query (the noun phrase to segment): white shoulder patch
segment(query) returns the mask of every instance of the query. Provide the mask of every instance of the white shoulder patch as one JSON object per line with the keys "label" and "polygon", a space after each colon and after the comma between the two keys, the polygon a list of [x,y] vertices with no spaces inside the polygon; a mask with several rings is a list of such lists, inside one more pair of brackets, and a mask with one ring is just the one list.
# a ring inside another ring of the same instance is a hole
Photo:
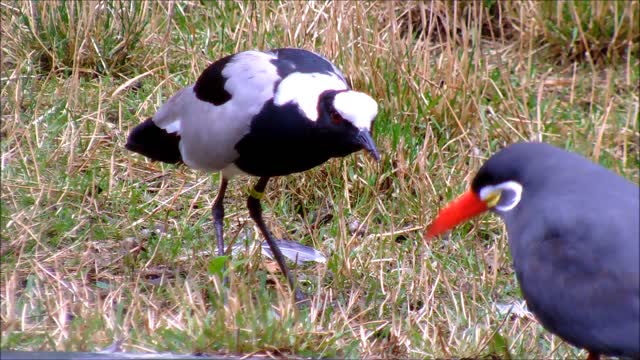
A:
{"label": "white shoulder patch", "polygon": [[376,101],[368,95],[364,93],[355,91],[349,91],[336,94],[333,105],[336,111],[346,120],[351,122],[356,128],[369,130],[372,122],[378,111],[378,106]]}
{"label": "white shoulder patch", "polygon": [[347,84],[334,74],[312,73],[299,73],[295,72],[284,78],[280,84],[274,97],[274,105],[281,106],[291,102],[297,104],[300,110],[306,117],[312,121],[316,121],[318,117],[317,107],[320,94],[327,90],[347,90]]}
{"label": "white shoulder patch", "polygon": [[266,101],[270,100],[274,94],[274,84],[280,80],[276,66],[270,62],[277,57],[274,54],[257,51],[244,51],[233,56],[229,63],[225,65],[222,74],[226,79],[224,88],[231,96],[234,103],[237,107],[245,110],[248,114],[253,115],[258,113]]}

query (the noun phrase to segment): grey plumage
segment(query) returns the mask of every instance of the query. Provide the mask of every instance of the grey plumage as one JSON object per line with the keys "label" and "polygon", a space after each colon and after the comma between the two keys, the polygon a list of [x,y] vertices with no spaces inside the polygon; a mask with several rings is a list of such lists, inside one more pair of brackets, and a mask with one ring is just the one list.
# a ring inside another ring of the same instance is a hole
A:
{"label": "grey plumage", "polygon": [[545,327],[575,346],[588,349],[595,353],[619,356],[640,356],[640,192],[638,186],[602,167],[578,155],[544,144],[516,144],[495,159],[504,169],[509,162],[520,169],[511,173],[511,178],[522,183],[524,191],[519,205],[509,212],[497,212],[505,222],[516,274],[529,308]]}
{"label": "grey plumage", "polygon": [[509,146],[495,154],[483,164],[472,181],[471,189],[442,209],[429,227],[426,236],[436,236],[464,221],[490,209],[502,218],[507,228],[509,245],[517,278],[529,309],[545,328],[575,346],[589,350],[589,359],[597,359],[601,354],[615,356],[640,358],[640,190],[638,186],[611,171],[576,154],[542,143],[520,143]]}
{"label": "grey plumage", "polygon": [[523,186],[520,203],[508,212],[494,210],[505,221],[516,274],[529,308],[546,328],[575,346],[587,349],[593,353],[620,356],[640,356],[640,191],[637,185],[579,155],[542,143],[519,143],[506,148],[488,160],[478,172],[473,184],[477,189],[486,184],[515,180]]}

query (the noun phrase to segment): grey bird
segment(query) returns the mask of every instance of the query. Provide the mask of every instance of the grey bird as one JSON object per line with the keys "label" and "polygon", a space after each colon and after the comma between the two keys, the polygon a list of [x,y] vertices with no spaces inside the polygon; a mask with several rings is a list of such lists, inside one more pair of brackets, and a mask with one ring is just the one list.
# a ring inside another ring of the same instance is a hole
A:
{"label": "grey bird", "polygon": [[183,88],[167,101],[153,116],[134,128],[129,135],[126,148],[154,160],[170,163],[183,163],[192,168],[212,172],[221,172],[221,182],[212,209],[219,256],[225,253],[223,230],[224,207],[223,202],[228,182],[235,175],[247,175],[259,177],[247,202],[250,215],[261,231],[282,271],[299,300],[304,298],[287,266],[277,243],[262,218],[260,200],[270,178],[304,171],[317,166],[334,157],[343,157],[364,148],[377,160],[381,159],[371,136],[371,128],[378,109],[376,101],[366,94],[351,90],[342,73],[329,61],[320,55],[301,49],[283,48],[267,51],[246,51],[224,57],[208,66],[193,85]]}
{"label": "grey bird", "polygon": [[482,212],[491,210],[502,218],[506,226],[511,253],[517,278],[528,307],[545,328],[574,346],[585,349],[589,352],[589,359],[597,359],[601,355],[640,358],[640,191],[638,185],[581,156],[544,143],[519,143],[510,146],[492,156],[480,169],[473,180],[470,190],[442,210],[428,228],[426,237],[433,237]]}

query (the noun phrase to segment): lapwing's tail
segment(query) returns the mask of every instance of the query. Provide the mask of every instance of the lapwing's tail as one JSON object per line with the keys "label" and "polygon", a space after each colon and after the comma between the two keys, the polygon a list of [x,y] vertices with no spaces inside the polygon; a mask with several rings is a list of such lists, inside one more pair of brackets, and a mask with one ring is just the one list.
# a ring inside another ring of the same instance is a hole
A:
{"label": "lapwing's tail", "polygon": [[173,164],[182,162],[182,159],[179,147],[180,137],[177,133],[170,133],[156,125],[151,117],[134,128],[129,135],[125,147],[129,150],[143,155],[153,160],[160,161]]}

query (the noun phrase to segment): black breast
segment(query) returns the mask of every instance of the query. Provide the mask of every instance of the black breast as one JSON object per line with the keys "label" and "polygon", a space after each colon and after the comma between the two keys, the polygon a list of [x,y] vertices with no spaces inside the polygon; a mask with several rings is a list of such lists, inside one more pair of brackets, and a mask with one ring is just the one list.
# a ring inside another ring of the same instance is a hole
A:
{"label": "black breast", "polygon": [[296,104],[289,104],[282,106],[275,106],[272,100],[267,102],[261,112],[253,119],[250,132],[239,141],[235,147],[239,154],[239,158],[233,163],[246,173],[256,176],[280,176],[307,170],[317,166],[334,157],[342,157],[360,149],[351,144],[344,138],[338,134],[329,132],[318,127],[315,122],[310,121],[302,116]]}

